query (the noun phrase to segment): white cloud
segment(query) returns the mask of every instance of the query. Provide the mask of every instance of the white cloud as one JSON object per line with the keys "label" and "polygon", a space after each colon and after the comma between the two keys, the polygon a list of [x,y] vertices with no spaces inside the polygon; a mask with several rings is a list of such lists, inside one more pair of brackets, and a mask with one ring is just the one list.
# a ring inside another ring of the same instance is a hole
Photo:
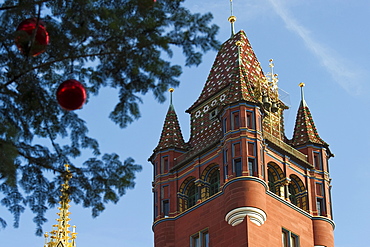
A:
{"label": "white cloud", "polygon": [[287,8],[284,8],[284,3],[280,0],[268,0],[276,13],[281,17],[285,24],[287,28],[301,37],[305,44],[312,53],[318,58],[321,63],[328,71],[331,74],[335,81],[349,93],[352,95],[359,95],[365,92],[364,87],[362,76],[363,72],[356,68],[348,61],[346,61],[338,55],[339,54],[328,47],[314,39],[314,37],[310,33],[308,29],[303,26],[288,12]]}

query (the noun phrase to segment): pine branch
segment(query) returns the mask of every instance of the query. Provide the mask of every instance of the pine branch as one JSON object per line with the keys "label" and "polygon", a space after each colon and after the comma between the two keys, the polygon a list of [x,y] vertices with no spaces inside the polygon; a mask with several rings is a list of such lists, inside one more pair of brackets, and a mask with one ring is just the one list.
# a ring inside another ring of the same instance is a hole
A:
{"label": "pine branch", "polygon": [[[18,8],[22,6],[21,4],[17,5],[9,6],[0,7],[0,11],[5,10],[13,9]],[[50,1],[51,0],[40,0],[42,1],[37,1],[33,3],[35,4],[42,4],[42,3]]]}
{"label": "pine branch", "polygon": [[28,73],[37,69],[43,68],[55,63],[64,61],[70,59],[74,59],[88,57],[101,56],[115,54],[119,54],[124,52],[119,52],[115,51],[113,52],[107,52],[101,53],[87,54],[76,56],[71,56],[65,57],[51,61],[41,64],[37,66],[32,67],[29,69],[15,76],[9,81],[5,83],[0,86],[0,90],[1,90],[14,82],[24,75]]}

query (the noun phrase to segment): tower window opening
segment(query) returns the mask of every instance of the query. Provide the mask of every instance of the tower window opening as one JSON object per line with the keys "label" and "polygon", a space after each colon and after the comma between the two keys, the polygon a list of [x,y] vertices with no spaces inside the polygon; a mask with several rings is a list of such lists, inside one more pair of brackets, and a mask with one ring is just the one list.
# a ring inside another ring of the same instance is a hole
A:
{"label": "tower window opening", "polygon": [[213,169],[213,171],[210,175],[209,182],[210,183],[209,194],[211,196],[215,194],[219,191],[220,181],[220,176],[219,169]]}
{"label": "tower window opening", "polygon": [[249,175],[252,176],[256,176],[258,175],[255,159],[253,158],[248,158],[248,163]]}
{"label": "tower window opening", "polygon": [[256,128],[253,126],[255,126],[254,121],[254,117],[253,117],[254,115],[252,111],[246,111],[246,125],[248,129],[252,129]]}
{"label": "tower window opening", "polygon": [[322,155],[318,152],[313,152],[313,160],[315,169],[319,170],[323,170],[321,156]]}
{"label": "tower window opening", "polygon": [[300,245],[299,236],[295,234],[290,231],[283,228],[282,231],[282,246],[285,247],[300,247]]}
{"label": "tower window opening", "polygon": [[198,193],[198,189],[196,185],[195,185],[193,181],[189,186],[188,190],[187,191],[187,208],[194,206],[199,198]]}
{"label": "tower window opening", "polygon": [[325,216],[326,214],[324,191],[324,188],[323,183],[316,183],[316,198],[317,210],[317,214],[321,216]]}
{"label": "tower window opening", "polygon": [[295,188],[294,187],[292,184],[289,184],[288,188],[289,192],[289,198],[290,202],[294,204],[294,205],[298,205],[298,202]]}
{"label": "tower window opening", "polygon": [[200,238],[199,234],[192,236],[191,245],[191,247],[200,247]]}
{"label": "tower window opening", "polygon": [[325,202],[324,198],[317,197],[317,209],[318,215],[323,216],[325,216],[326,212],[325,211],[325,205],[324,201]]}
{"label": "tower window opening", "polygon": [[284,195],[284,193],[282,193],[283,184],[282,183],[285,177],[284,173],[278,165],[274,163],[269,163],[268,166],[268,182],[269,190],[279,196],[283,197]]}
{"label": "tower window opening", "polygon": [[234,130],[239,129],[240,125],[239,111],[235,112],[233,112],[232,115],[232,129]]}
{"label": "tower window opening", "polygon": [[170,206],[169,200],[163,200],[162,203],[163,216],[166,217],[168,217],[169,216]]}
{"label": "tower window opening", "polygon": [[190,237],[190,247],[209,247],[209,234],[208,229],[205,229],[205,230],[198,232]]}
{"label": "tower window opening", "polygon": [[241,176],[242,176],[242,163],[240,157],[239,159],[235,159],[234,162],[234,169],[235,175],[236,177]]}
{"label": "tower window opening", "polygon": [[163,174],[163,173],[167,173],[169,169],[169,160],[168,156],[164,156],[163,158],[162,156],[161,163],[161,169],[160,173]]}
{"label": "tower window opening", "polygon": [[289,197],[291,203],[295,205],[304,210],[308,210],[307,203],[307,191],[301,179],[296,175],[293,174],[289,176],[291,180],[288,187]]}

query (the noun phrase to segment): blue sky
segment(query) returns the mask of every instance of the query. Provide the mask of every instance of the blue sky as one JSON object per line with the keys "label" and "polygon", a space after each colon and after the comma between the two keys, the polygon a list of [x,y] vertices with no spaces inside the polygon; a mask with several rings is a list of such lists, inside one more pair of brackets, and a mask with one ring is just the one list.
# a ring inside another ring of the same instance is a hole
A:
{"label": "blue sky", "polygon": [[[305,82],[305,99],[310,109],[320,136],[328,143],[335,157],[330,159],[330,172],[332,180],[332,195],[334,215],[336,247],[366,246],[368,242],[370,215],[369,207],[370,197],[367,186],[370,176],[368,151],[370,147],[369,143],[370,69],[368,64],[370,52],[370,0],[325,0],[296,1],[292,0],[234,0],[234,15],[238,16],[235,25],[236,32],[243,29],[246,33],[257,56],[265,72],[269,71],[268,60],[273,58],[275,65],[274,72],[279,75],[279,87],[289,93],[290,110],[286,114],[285,124],[287,137],[291,139],[296,114],[300,99],[299,82]],[[71,224],[77,225],[77,243],[78,247],[111,246],[134,247],[153,246],[152,221],[152,194],[151,190],[152,166],[146,161],[158,143],[164,119],[169,103],[158,104],[151,94],[143,97],[145,103],[141,106],[142,118],[123,130],[113,124],[107,117],[118,99],[116,91],[105,89],[96,97],[92,97],[86,106],[77,112],[87,121],[90,131],[90,135],[98,139],[103,152],[116,152],[124,159],[131,155],[144,169],[137,176],[135,189],[131,190],[115,205],[108,205],[106,211],[96,219],[91,218],[91,212],[78,205],[71,205]],[[189,139],[189,116],[185,112],[199,96],[216,55],[215,51],[207,54],[199,67],[185,68],[181,77],[181,85],[173,93],[173,101],[185,139]],[[21,246],[43,246],[43,239],[34,235],[35,227],[32,221],[32,214],[27,212],[22,216],[20,228],[16,229],[12,228],[12,217],[1,207],[0,212],[8,222],[8,227],[0,232],[0,246],[14,247]],[[221,27],[218,38],[222,43],[230,37],[230,24],[226,21],[230,13],[228,0],[186,0],[186,6],[196,12],[212,12],[215,18],[214,22]],[[49,232],[57,217],[55,209],[50,209],[47,215],[49,222],[45,224],[44,230]],[[177,52],[172,59],[175,63],[184,64],[182,54]]]}

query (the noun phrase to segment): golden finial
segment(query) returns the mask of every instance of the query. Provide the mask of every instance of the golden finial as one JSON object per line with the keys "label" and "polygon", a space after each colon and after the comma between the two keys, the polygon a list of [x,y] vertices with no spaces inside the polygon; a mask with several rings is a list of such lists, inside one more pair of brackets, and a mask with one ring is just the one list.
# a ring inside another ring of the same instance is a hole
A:
{"label": "golden finial", "polygon": [[168,91],[170,92],[170,106],[172,106],[172,93],[174,92],[174,88],[170,88]]}
{"label": "golden finial", "polygon": [[231,14],[229,18],[228,19],[228,20],[231,24],[231,35],[232,37],[235,33],[234,26],[234,24],[236,20],[236,18],[233,14],[233,4],[232,0],[230,0],[230,10]]}
{"label": "golden finial", "polygon": [[69,180],[73,177],[69,169],[69,165],[66,163],[65,168],[66,174],[64,182],[61,187],[62,196],[60,196],[61,200],[59,203],[61,207],[58,207],[59,211],[57,214],[59,217],[57,220],[58,224],[53,225],[53,230],[49,233],[44,234],[45,238],[45,242],[44,247],[76,247],[75,239],[77,234],[75,231],[75,225],[73,228],[72,233],[69,229],[70,225],[69,222],[70,218],[68,216],[71,214],[68,209],[70,208],[69,201],[70,203],[68,188],[69,190]]}
{"label": "golden finial", "polygon": [[305,83],[301,82],[300,84],[299,82],[299,86],[301,89],[301,101],[305,104],[304,96],[304,92],[303,88],[305,85]]}

